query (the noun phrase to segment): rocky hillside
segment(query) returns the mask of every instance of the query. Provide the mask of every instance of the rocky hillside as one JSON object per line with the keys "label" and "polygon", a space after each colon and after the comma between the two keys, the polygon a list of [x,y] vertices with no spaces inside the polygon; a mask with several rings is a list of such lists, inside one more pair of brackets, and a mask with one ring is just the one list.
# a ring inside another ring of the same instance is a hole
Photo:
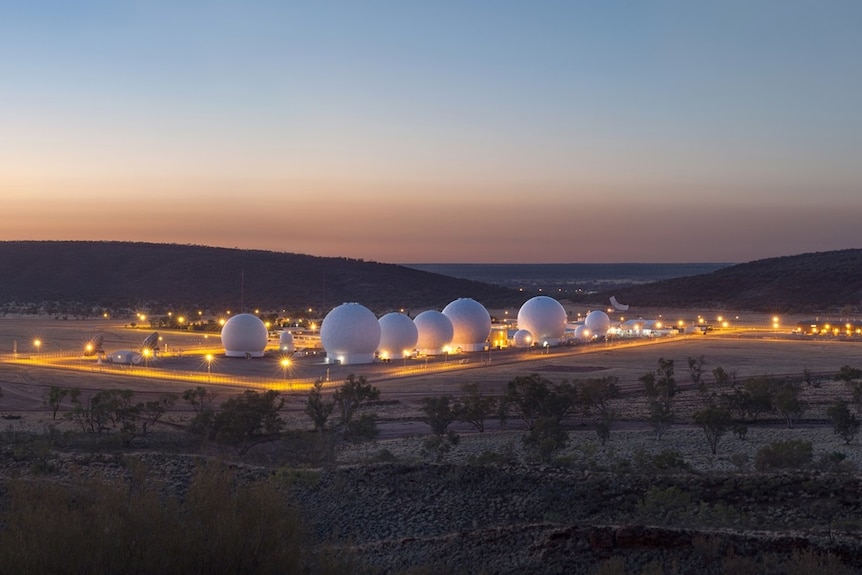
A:
{"label": "rocky hillside", "polygon": [[772,313],[805,313],[845,311],[844,315],[856,314],[862,305],[862,248],[813,253],[759,260],[720,269],[712,273],[657,282],[590,296],[589,299],[607,304],[607,298],[614,294],[620,302],[641,307],[685,308],[697,307],[742,309]]}
{"label": "rocky hillside", "polygon": [[51,241],[0,242],[0,305],[12,302],[37,305],[46,302],[61,302],[116,309],[154,306],[209,310],[238,309],[244,300],[246,307],[275,310],[311,307],[325,310],[347,301],[360,302],[380,313],[394,308],[440,307],[459,297],[471,297],[488,306],[521,304],[522,295],[502,287],[425,272],[395,265],[343,258],[327,258],[291,253],[184,245],[121,242]]}

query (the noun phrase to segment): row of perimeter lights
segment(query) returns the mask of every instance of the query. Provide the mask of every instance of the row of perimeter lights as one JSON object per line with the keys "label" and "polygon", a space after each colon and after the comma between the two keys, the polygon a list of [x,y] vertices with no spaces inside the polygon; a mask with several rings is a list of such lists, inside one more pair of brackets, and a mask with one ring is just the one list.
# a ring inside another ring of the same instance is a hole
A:
{"label": "row of perimeter lights", "polygon": [[[205,354],[205,359],[207,366],[207,375],[209,381],[211,378],[211,370],[215,357],[212,353]],[[282,369],[283,375],[283,379],[287,379],[287,372],[291,362],[288,357],[283,357],[280,361],[280,365]]]}

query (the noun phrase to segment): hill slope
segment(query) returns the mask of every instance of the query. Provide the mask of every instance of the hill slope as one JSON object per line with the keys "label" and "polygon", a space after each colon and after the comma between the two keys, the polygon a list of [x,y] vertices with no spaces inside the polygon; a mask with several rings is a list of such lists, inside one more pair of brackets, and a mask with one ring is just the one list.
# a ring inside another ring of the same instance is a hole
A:
{"label": "hill slope", "polygon": [[186,245],[118,242],[55,241],[0,241],[0,305],[13,302],[35,304],[46,302],[76,303],[115,309],[163,306],[167,308],[219,310],[240,308],[242,300],[250,308],[273,310],[311,307],[325,311],[345,301],[357,301],[379,312],[395,308],[442,306],[459,297],[471,297],[488,306],[520,304],[523,295],[502,287],[415,270],[396,265],[341,258],[325,258],[299,254]]}
{"label": "hill slope", "polygon": [[662,281],[601,294],[589,299],[606,302],[609,295],[615,295],[619,301],[640,306],[676,308],[700,307],[745,309],[756,311],[787,313],[791,312],[806,313],[858,308],[862,302],[862,248],[812,253],[765,259],[723,268],[712,273]]}

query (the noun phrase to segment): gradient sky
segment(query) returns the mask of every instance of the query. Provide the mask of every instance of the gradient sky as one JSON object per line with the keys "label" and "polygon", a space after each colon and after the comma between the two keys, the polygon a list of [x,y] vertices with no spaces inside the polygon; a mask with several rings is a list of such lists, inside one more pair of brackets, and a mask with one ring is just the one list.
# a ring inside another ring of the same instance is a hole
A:
{"label": "gradient sky", "polygon": [[734,262],[814,251],[862,247],[862,2],[851,0],[508,1],[504,0],[362,1],[0,0],[0,240],[91,239],[171,242],[263,249],[394,262]]}

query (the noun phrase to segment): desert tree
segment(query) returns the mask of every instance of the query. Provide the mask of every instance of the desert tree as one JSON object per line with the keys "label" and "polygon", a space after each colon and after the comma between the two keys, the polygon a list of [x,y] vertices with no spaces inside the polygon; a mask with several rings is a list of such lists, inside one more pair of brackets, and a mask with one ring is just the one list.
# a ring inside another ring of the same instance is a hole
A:
{"label": "desert tree", "polygon": [[601,378],[593,378],[585,380],[575,387],[577,390],[576,401],[582,408],[585,415],[592,413],[596,414],[595,430],[602,445],[609,439],[612,425],[616,417],[616,413],[613,409],[610,402],[621,395],[617,378],[612,376]]}
{"label": "desert tree", "polygon": [[56,386],[50,386],[45,397],[45,403],[52,409],[52,419],[55,419],[58,412],[64,399],[70,396],[74,389],[74,397],[77,398],[80,392],[77,388],[71,388]]}
{"label": "desert tree", "polygon": [[760,414],[765,414],[774,411],[774,382],[767,376],[749,378],[744,382],[743,387],[746,394],[746,410],[756,423]]}
{"label": "desert tree", "polygon": [[431,429],[433,437],[424,444],[427,450],[435,452],[437,461],[442,459],[443,455],[459,442],[459,435],[448,427],[457,419],[453,409],[453,396],[447,395],[434,397],[425,397],[422,401],[423,420]]}
{"label": "desert tree", "polygon": [[687,362],[689,371],[689,375],[695,388],[702,392],[706,392],[706,385],[703,379],[704,367],[706,363],[703,355],[696,357],[688,357]]}
{"label": "desert tree", "polygon": [[553,417],[545,417],[543,416],[536,419],[534,427],[526,433],[522,439],[524,446],[533,451],[538,459],[544,463],[550,463],[553,459],[554,454],[568,445],[569,437],[559,420]]}
{"label": "desert tree", "polygon": [[519,376],[508,382],[505,392],[499,401],[498,412],[501,422],[505,422],[512,411],[527,425],[528,430],[532,430],[538,417],[550,417],[561,420],[572,414],[576,401],[577,392],[574,386],[568,382],[556,384],[536,374],[528,376]]}
{"label": "desert tree", "polygon": [[142,403],[138,406],[141,419],[142,419],[142,432],[145,436],[149,429],[161,420],[164,415],[176,402],[178,398],[177,394],[167,392],[162,394],[155,400],[147,401]]}
{"label": "desert tree", "polygon": [[826,414],[832,423],[834,434],[841,436],[847,445],[851,443],[859,431],[859,422],[854,414],[850,412],[846,401],[839,400],[826,409]]}
{"label": "desert tree", "polygon": [[219,412],[215,414],[213,422],[213,432],[217,441],[237,445],[240,455],[247,453],[249,449],[261,443],[279,439],[284,423],[279,413],[285,401],[278,391],[272,390],[261,392],[246,390],[242,394],[230,398],[221,404]]}
{"label": "desert tree", "polygon": [[478,384],[474,383],[466,383],[460,387],[464,395],[456,399],[451,407],[457,421],[469,424],[481,433],[485,431],[485,420],[493,414],[497,404],[497,397],[484,395],[480,391]]}
{"label": "desert tree", "polygon": [[731,428],[733,421],[730,412],[725,408],[717,406],[710,406],[693,413],[693,422],[703,430],[712,454],[716,454],[717,447],[722,438]]}
{"label": "desert tree", "polygon": [[451,395],[422,398],[422,405],[421,410],[424,415],[422,419],[431,429],[433,435],[440,437],[445,436],[449,430],[449,426],[457,419],[452,409],[453,399]]}
{"label": "desert tree", "polygon": [[656,440],[660,440],[663,434],[675,420],[675,414],[673,408],[673,400],[677,390],[674,375],[674,361],[661,358],[658,361],[659,367],[657,371],[651,371],[638,378],[644,385],[648,408],[648,420],[653,429]]}
{"label": "desert tree", "polygon": [[714,385],[719,388],[724,387],[731,384],[735,381],[735,372],[730,372],[726,371],[723,367],[719,366],[712,370],[712,374],[714,379]]}
{"label": "desert tree", "polygon": [[788,426],[791,430],[807,410],[807,403],[800,399],[801,390],[799,385],[791,381],[785,381],[778,385],[774,393],[773,401],[774,409],[784,418]]}
{"label": "desert tree", "polygon": [[323,432],[326,428],[330,416],[335,408],[335,404],[334,400],[326,399],[323,394],[323,380],[318,377],[309,393],[304,408],[304,412],[308,415],[312,422],[316,431]]}
{"label": "desert tree", "polygon": [[355,413],[370,402],[378,400],[380,395],[379,389],[367,382],[366,376],[361,376],[357,377],[352,373],[347,376],[345,380],[336,390],[333,395],[333,399],[339,418],[339,426],[346,428],[353,419]]}
{"label": "desert tree", "polygon": [[208,439],[211,433],[215,416],[215,406],[216,394],[201,385],[197,387],[185,390],[182,394],[182,399],[187,402],[192,408],[195,415],[190,422],[188,428],[193,433],[197,433],[202,435]]}

